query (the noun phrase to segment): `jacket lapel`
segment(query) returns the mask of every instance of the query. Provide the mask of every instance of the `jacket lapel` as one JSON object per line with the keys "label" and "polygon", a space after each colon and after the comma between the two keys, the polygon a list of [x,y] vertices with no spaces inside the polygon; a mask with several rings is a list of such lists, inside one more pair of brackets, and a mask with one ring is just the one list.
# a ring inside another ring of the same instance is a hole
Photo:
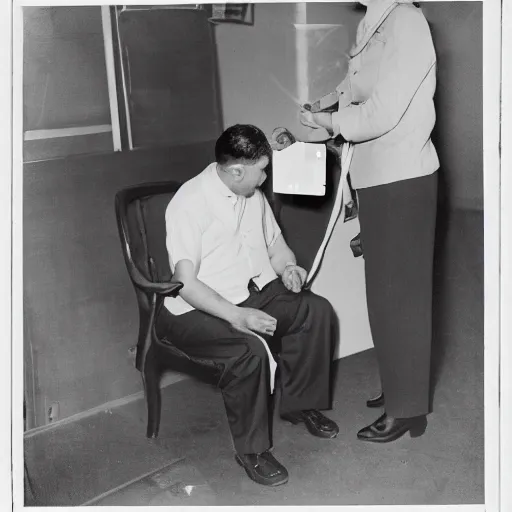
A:
{"label": "jacket lapel", "polygon": [[377,0],[378,3],[373,8],[371,12],[372,6],[369,7],[360,27],[363,33],[359,35],[359,28],[358,33],[357,42],[351,50],[349,54],[352,58],[359,54],[367,45],[372,37],[393,10],[400,4],[408,4],[413,3],[413,0]]}

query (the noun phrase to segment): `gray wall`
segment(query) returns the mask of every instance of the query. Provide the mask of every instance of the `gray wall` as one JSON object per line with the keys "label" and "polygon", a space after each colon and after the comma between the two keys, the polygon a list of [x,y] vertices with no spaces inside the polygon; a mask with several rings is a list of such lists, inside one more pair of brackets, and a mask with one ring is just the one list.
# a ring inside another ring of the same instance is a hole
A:
{"label": "gray wall", "polygon": [[[482,98],[482,2],[423,2],[422,8],[431,26],[438,57],[438,82],[436,95],[437,121],[433,136],[441,161],[441,201],[452,208],[483,210],[483,121]],[[297,96],[297,37],[293,24],[297,22],[295,4],[276,4],[256,4],[254,27],[224,25],[217,27],[216,32],[223,114],[226,126],[235,122],[250,122],[259,126],[268,134],[277,126],[286,126],[295,131],[300,130],[297,120],[297,109],[293,101],[275,84],[274,77],[292,95]],[[336,31],[318,47],[312,37],[308,50],[309,88],[313,99],[318,95],[324,94],[336,81],[331,68],[335,64],[338,68],[340,81],[346,70],[346,52],[355,36],[356,27],[364,12],[354,3],[309,3],[307,7],[306,23],[311,24],[341,24],[342,31]]]}
{"label": "gray wall", "polygon": [[238,123],[249,123],[258,126],[269,136],[276,126],[286,126],[295,131],[299,127],[296,104],[292,98],[297,96],[296,72],[297,66],[296,42],[294,25],[296,18],[296,4],[291,3],[287,4],[273,3],[269,4],[256,4],[254,26],[220,24],[215,29],[222,112],[225,127]]}
{"label": "gray wall", "polygon": [[438,60],[438,82],[436,96],[437,121],[433,137],[441,162],[442,193],[447,203],[454,208],[483,210],[483,55],[482,2],[423,2],[422,7],[431,27]]}
{"label": "gray wall", "polygon": [[28,399],[29,427],[47,424],[46,412],[52,402],[59,402],[61,419],[141,390],[140,375],[134,368],[128,349],[136,344],[138,329],[138,312],[134,293],[124,265],[114,213],[114,195],[123,187],[142,182],[189,178],[205,167],[213,158],[212,143],[159,150],[80,157],[24,164],[23,212],[24,232],[24,340],[26,352],[26,390]]}

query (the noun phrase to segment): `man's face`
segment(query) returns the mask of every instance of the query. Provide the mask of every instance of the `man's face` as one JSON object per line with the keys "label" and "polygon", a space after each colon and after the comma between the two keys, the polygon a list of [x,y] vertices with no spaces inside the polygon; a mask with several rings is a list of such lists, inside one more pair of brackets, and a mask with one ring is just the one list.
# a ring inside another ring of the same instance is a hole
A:
{"label": "man's face", "polygon": [[240,180],[237,184],[237,193],[246,197],[250,197],[255,194],[256,189],[262,185],[267,177],[265,170],[269,163],[269,158],[265,156],[260,158],[257,162],[243,165],[243,173]]}

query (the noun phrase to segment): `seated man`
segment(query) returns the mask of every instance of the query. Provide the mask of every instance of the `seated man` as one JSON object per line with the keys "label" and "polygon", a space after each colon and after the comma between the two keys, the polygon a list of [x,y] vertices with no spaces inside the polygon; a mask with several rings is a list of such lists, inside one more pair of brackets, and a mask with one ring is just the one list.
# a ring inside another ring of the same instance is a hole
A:
{"label": "seated man", "polygon": [[263,338],[274,353],[280,350],[281,417],[294,424],[303,423],[314,436],[333,439],[338,433],[337,425],[317,410],[330,408],[330,380],[334,341],[333,336],[334,312],[328,300],[301,289],[307,272],[297,265],[294,254],[287,245],[266,199],[259,188],[267,177],[265,171],[272,157],[272,150],[263,132],[252,125],[236,125],[226,130],[217,141],[215,150],[216,162],[181,187],[166,209],[167,247],[173,279],[184,284],[179,297],[167,297],[157,322],[157,334],[169,336],[173,343],[190,356],[205,358],[221,364],[224,369],[219,385],[223,396],[237,461],[254,481],[266,485],[280,485],[288,480],[288,472],[272,455],[269,411],[271,378],[269,357]]}

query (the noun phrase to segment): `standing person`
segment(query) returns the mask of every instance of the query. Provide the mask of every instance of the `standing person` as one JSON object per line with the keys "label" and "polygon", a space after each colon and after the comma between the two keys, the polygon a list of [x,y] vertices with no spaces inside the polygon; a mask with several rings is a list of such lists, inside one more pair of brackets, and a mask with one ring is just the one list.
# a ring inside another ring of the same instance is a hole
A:
{"label": "standing person", "polygon": [[[347,76],[333,94],[326,96],[301,113],[301,123],[355,145],[350,170],[351,181],[358,194],[361,239],[365,261],[365,273],[369,318],[379,369],[383,394],[367,402],[368,407],[385,407],[385,412],[373,423],[357,432],[359,440],[382,443],[395,440],[409,431],[412,436],[420,435],[426,427],[426,416],[429,412],[432,306],[433,260],[437,199],[437,189],[439,161],[430,135],[435,123],[434,95],[436,84],[436,57],[429,26],[420,8],[410,0],[367,0],[361,3],[367,6],[366,15],[358,27],[356,44],[351,51]],[[320,111],[338,102],[336,111],[332,113]]]}
{"label": "standing person", "polygon": [[263,132],[252,125],[234,125],[218,138],[215,149],[216,161],[181,187],[170,202],[166,211],[166,241],[173,278],[185,284],[177,298],[167,297],[156,325],[158,336],[170,338],[175,345],[190,356],[208,359],[223,367],[223,374],[218,385],[222,393],[237,460],[252,480],[264,485],[280,485],[288,480],[288,472],[271,453],[269,402],[272,382],[268,347],[279,354],[281,392],[280,416],[293,424],[303,423],[310,433],[321,438],[334,438],[338,433],[338,425],[318,411],[330,407],[331,366],[334,347],[334,312],[328,300],[302,289],[307,272],[297,265],[295,256],[286,243],[267,201],[259,188],[266,179],[266,169],[272,159],[272,150]]}

